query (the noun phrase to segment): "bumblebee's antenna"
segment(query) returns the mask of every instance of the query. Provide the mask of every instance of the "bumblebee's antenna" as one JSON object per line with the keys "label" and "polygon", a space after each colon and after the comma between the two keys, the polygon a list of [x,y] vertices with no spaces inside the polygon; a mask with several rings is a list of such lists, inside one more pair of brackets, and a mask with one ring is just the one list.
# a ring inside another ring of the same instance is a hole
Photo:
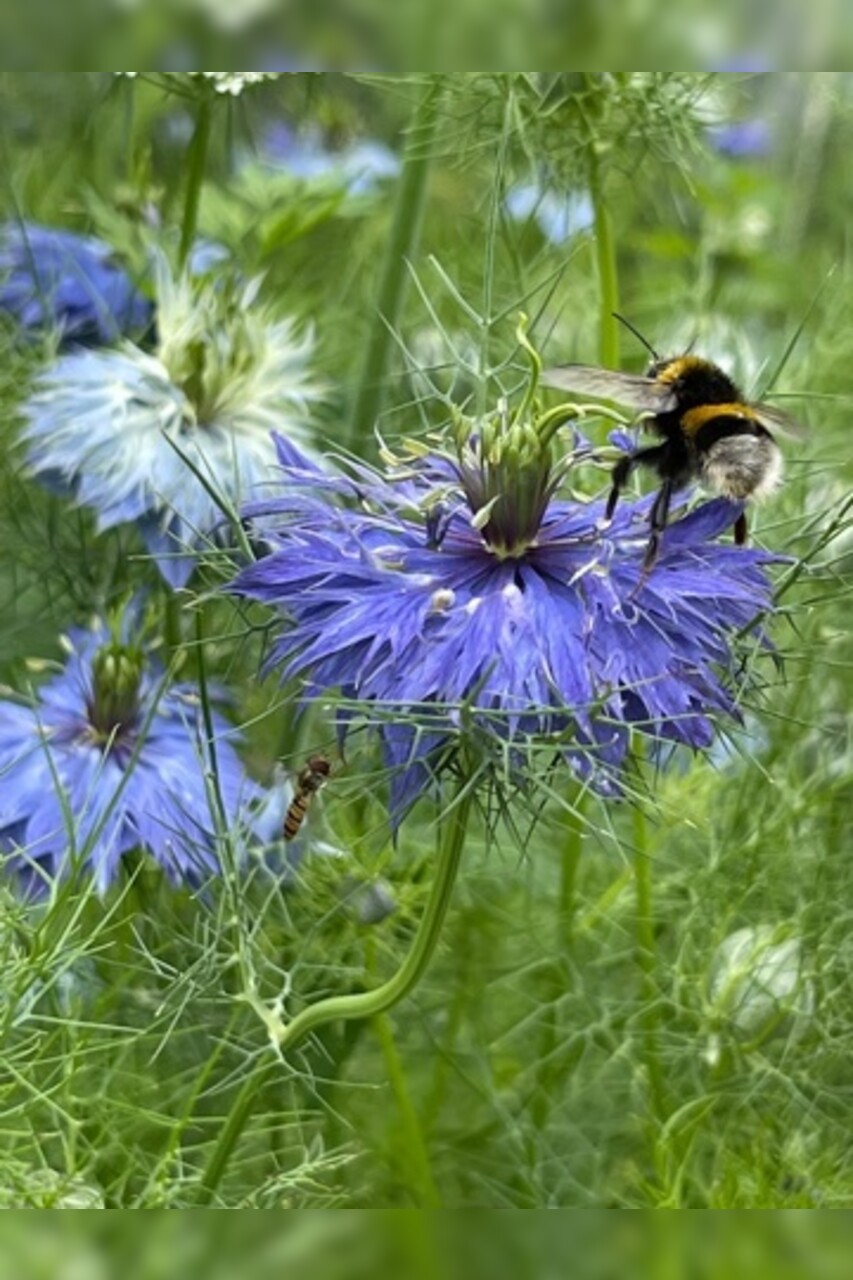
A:
{"label": "bumblebee's antenna", "polygon": [[660,360],[660,356],[654,348],[632,323],[619,313],[614,311],[612,315],[630,331],[647,350],[656,362]]}

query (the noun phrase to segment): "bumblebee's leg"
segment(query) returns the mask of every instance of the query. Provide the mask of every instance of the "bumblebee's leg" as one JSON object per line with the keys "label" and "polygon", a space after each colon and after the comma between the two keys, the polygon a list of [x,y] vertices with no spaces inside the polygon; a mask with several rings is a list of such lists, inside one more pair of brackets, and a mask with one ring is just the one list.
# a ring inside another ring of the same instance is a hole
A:
{"label": "bumblebee's leg", "polygon": [[605,519],[608,523],[612,518],[619,499],[620,493],[627,483],[632,473],[637,466],[645,465],[656,467],[665,455],[665,446],[653,446],[625,456],[618,461],[611,472],[611,488],[608,498],[605,514]]}
{"label": "bumblebee's leg", "polygon": [[737,546],[743,546],[747,544],[748,538],[748,527],[747,518],[745,513],[741,513],[735,522],[734,527],[734,541]]}
{"label": "bumblebee's leg", "polygon": [[627,483],[636,462],[635,455],[625,455],[614,467],[611,474],[611,489],[608,497],[605,515],[606,522],[611,522],[621,491]]}
{"label": "bumblebee's leg", "polygon": [[643,572],[644,576],[649,572],[656,561],[660,545],[661,535],[666,527],[674,488],[674,484],[672,478],[665,478],[653,505],[650,517],[651,532],[643,564]]}

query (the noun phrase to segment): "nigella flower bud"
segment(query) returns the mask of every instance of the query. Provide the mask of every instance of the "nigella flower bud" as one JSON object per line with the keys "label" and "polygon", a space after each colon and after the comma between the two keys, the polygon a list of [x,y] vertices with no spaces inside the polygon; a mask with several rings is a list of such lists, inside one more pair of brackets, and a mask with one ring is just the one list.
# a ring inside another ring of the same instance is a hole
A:
{"label": "nigella flower bud", "polygon": [[380,924],[397,910],[397,905],[391,885],[384,878],[360,885],[353,897],[353,905],[359,923],[366,927]]}
{"label": "nigella flower bud", "polygon": [[712,962],[709,983],[709,1013],[713,1031],[706,1055],[710,1065],[716,1065],[721,1055],[721,1037],[726,1032],[748,1048],[755,1048],[780,1035],[801,1035],[814,1010],[815,996],[813,983],[806,974],[800,941],[776,926],[743,927],[727,937],[717,949]]}
{"label": "nigella flower bud", "polygon": [[138,713],[140,685],[144,666],[144,659],[141,651],[113,642],[96,652],[92,662],[92,695],[88,710],[92,729],[98,738],[107,741],[133,724]]}

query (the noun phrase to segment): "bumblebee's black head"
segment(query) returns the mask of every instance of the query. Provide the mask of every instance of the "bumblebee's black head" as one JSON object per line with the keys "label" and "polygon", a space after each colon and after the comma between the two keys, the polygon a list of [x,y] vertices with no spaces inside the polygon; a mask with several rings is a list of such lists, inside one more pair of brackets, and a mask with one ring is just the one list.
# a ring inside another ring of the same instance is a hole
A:
{"label": "bumblebee's black head", "polygon": [[699,357],[687,355],[679,357],[657,360],[650,365],[646,375],[671,387],[678,400],[679,408],[684,409],[711,404],[730,404],[740,402],[742,397],[734,382],[716,365]]}

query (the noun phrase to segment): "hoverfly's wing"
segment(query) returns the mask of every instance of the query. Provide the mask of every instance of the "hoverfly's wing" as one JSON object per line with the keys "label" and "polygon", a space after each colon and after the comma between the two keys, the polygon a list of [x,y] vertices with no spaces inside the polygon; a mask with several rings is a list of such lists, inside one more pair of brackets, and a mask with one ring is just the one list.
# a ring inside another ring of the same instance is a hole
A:
{"label": "hoverfly's wing", "polygon": [[676,407],[676,397],[672,388],[654,379],[595,367],[577,364],[564,366],[544,371],[540,380],[542,385],[596,399],[611,401],[640,412],[656,414],[670,411]]}
{"label": "hoverfly's wing", "polygon": [[802,439],[806,433],[804,427],[775,406],[762,402],[750,406],[760,424],[770,431],[796,439]]}

